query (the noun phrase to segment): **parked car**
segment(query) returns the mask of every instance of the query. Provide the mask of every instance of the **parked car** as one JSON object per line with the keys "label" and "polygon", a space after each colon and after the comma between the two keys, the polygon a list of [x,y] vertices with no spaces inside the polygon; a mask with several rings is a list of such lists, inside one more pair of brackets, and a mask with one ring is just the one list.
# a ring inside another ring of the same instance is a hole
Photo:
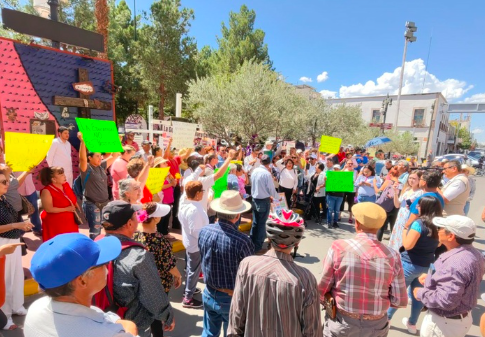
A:
{"label": "parked car", "polygon": [[479,158],[485,155],[485,151],[478,150],[474,150],[469,152],[468,151],[468,156],[473,156],[471,157]]}
{"label": "parked car", "polygon": [[440,156],[435,158],[436,161],[443,161],[444,159],[449,160],[456,160],[460,161],[461,164],[466,164],[470,166],[475,166],[479,164],[478,162],[478,158],[469,155],[461,154],[445,154],[447,155]]}

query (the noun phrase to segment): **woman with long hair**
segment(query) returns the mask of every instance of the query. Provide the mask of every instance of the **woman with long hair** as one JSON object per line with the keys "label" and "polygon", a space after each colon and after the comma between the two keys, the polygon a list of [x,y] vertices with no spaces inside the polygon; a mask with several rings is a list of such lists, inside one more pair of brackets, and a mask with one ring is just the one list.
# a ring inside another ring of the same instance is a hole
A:
{"label": "woman with long hair", "polygon": [[[311,186],[310,189],[310,193],[313,193],[312,204],[313,202],[313,212],[315,216],[315,222],[319,224],[323,222],[327,213],[326,199],[326,195],[325,186],[326,176],[324,171],[325,167],[323,163],[316,164],[315,173],[310,179]],[[321,215],[323,212],[323,220]],[[321,209],[323,211],[321,214]]]}
{"label": "woman with long hair", "polygon": [[399,193],[399,186],[395,186],[394,201],[395,206],[400,208],[399,209],[397,216],[389,241],[389,246],[398,251],[402,245],[402,235],[404,228],[404,226],[408,219],[410,214],[410,210],[409,206],[419,197],[423,194],[423,190],[419,186],[419,182],[423,174],[423,171],[413,170],[409,175],[408,179],[405,185]]}
{"label": "woman with long hair", "polygon": [[378,230],[377,235],[377,239],[382,242],[383,235],[385,231],[389,226],[391,233],[392,231],[396,220],[398,209],[394,203],[394,197],[397,192],[393,185],[399,185],[399,172],[397,167],[393,167],[390,171],[381,187],[377,188],[375,179],[374,182],[374,188],[376,192],[377,197],[376,202],[384,208],[387,216],[383,226]]}
{"label": "woman with long hair", "polygon": [[[13,330],[17,328],[12,319],[12,314],[22,315],[26,315],[27,311],[24,307],[24,294],[23,290],[24,278],[24,274],[22,266],[22,256],[21,247],[17,246],[12,253],[6,257],[4,278],[5,282],[5,293],[7,295],[1,309],[6,317],[2,317],[5,324],[1,328],[5,330]],[[29,221],[22,222],[18,220],[19,218],[18,213],[11,204],[7,201],[6,196],[10,184],[9,173],[5,169],[0,171],[0,245],[16,245],[20,244],[20,239],[24,232],[29,231],[34,227]]]}
{"label": "woman with long hair", "polygon": [[[340,213],[344,211],[344,205],[346,201],[348,205],[349,218],[348,222],[353,224],[353,217],[351,209],[354,204],[356,193],[356,188],[354,185],[354,191],[352,192],[346,192],[345,191],[344,196],[340,209]],[[354,168],[354,161],[351,159],[347,159],[344,164],[342,171],[350,172],[354,172],[353,179],[354,183],[358,175]],[[339,219],[341,219],[341,215],[339,213]]]}
{"label": "woman with long hair", "polygon": [[[402,321],[410,333],[415,334],[417,331],[416,326],[423,304],[414,297],[414,289],[422,286],[418,279],[423,273],[427,273],[430,266],[435,260],[435,251],[439,244],[438,237],[438,228],[432,223],[433,217],[442,217],[442,207],[440,202],[435,196],[424,196],[420,198],[418,205],[419,216],[403,233],[401,259],[406,283],[406,287],[409,287],[409,298],[411,298],[411,314],[409,318],[405,317]],[[398,308],[389,308],[388,313],[388,318],[390,321]]]}
{"label": "woman with long hair", "polygon": [[[358,188],[358,202],[376,202],[376,192],[375,187],[380,188],[381,182],[379,178],[375,176],[375,171],[373,167],[369,165],[365,165],[362,169],[362,175],[359,175],[354,184],[354,186]],[[375,186],[374,184],[374,180],[376,180]]]}
{"label": "woman with long hair", "polygon": [[42,189],[40,194],[43,208],[41,215],[42,225],[42,238],[44,242],[60,234],[76,232],[79,232],[79,228],[75,221],[75,214],[77,206],[77,198],[68,183],[62,167],[53,166],[55,167],[46,167],[41,170],[40,175],[40,180],[45,187]]}
{"label": "woman with long hair", "polygon": [[278,191],[284,193],[286,198],[288,208],[291,209],[291,198],[293,194],[296,194],[298,185],[298,175],[295,169],[295,162],[293,159],[285,158],[280,160],[276,163],[280,171],[279,186]]}

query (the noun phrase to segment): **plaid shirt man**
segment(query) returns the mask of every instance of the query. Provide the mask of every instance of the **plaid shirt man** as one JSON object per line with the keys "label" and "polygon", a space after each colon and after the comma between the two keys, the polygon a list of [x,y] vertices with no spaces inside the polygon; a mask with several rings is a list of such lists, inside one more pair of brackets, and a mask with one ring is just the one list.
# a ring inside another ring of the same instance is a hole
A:
{"label": "plaid shirt man", "polygon": [[203,228],[200,233],[198,242],[201,255],[202,271],[204,275],[205,284],[215,289],[223,289],[234,290],[236,277],[239,264],[244,258],[255,253],[253,244],[248,236],[238,231],[237,227],[227,220],[221,219],[215,224],[211,224]]}
{"label": "plaid shirt man", "polygon": [[351,314],[380,316],[385,314],[390,306],[403,307],[407,305],[407,295],[403,271],[399,253],[379,242],[375,234],[367,233],[359,233],[352,239],[335,241],[329,250],[323,265],[323,275],[319,285],[321,300],[324,298],[324,294],[330,291],[336,302],[337,308]]}

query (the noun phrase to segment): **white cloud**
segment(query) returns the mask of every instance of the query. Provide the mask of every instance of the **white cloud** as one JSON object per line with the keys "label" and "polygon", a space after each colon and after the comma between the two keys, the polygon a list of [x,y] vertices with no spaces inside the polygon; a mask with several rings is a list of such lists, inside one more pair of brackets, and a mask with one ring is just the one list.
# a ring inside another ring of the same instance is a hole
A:
{"label": "white cloud", "polygon": [[312,81],[312,79],[304,76],[299,79],[301,82],[307,83],[311,83]]}
{"label": "white cloud", "polygon": [[[449,100],[457,99],[461,97],[473,87],[473,85],[467,85],[466,81],[462,81],[455,79],[447,79],[443,81],[439,80],[436,76],[426,71],[424,62],[421,58],[406,62],[404,72],[403,81],[402,94],[406,94],[440,92]],[[371,96],[375,96],[398,93],[401,67],[397,67],[392,73],[387,72],[381,75],[375,82],[370,80],[363,84],[361,83],[348,86],[341,86],[340,91],[340,97]],[[423,88],[423,81],[425,78],[424,91]]]}
{"label": "white cloud", "polygon": [[476,128],[472,130],[471,133],[476,134],[484,133],[483,132],[483,130],[479,128]]}
{"label": "white cloud", "polygon": [[481,103],[485,102],[485,93],[478,93],[480,94],[475,94],[469,97],[464,99],[465,100],[460,101],[460,103]]}
{"label": "white cloud", "polygon": [[337,96],[337,92],[335,91],[325,90],[321,90],[320,93],[321,94],[323,98],[336,98]]}
{"label": "white cloud", "polygon": [[320,83],[325,81],[329,78],[328,74],[329,73],[325,71],[323,72],[317,76],[317,81]]}

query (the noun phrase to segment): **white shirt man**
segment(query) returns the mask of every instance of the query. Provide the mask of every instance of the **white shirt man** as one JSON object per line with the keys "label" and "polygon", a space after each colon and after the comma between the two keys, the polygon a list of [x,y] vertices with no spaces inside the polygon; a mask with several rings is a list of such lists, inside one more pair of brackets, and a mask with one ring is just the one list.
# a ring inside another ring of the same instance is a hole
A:
{"label": "white shirt man", "polygon": [[202,200],[204,193],[202,181],[190,181],[185,183],[185,191],[186,199],[180,203],[178,217],[182,227],[182,240],[183,244],[186,249],[187,265],[185,294],[182,305],[187,308],[198,308],[202,307],[202,302],[193,298],[193,297],[199,277],[201,268],[201,258],[198,245],[199,234],[203,227],[209,225],[209,221],[206,210],[206,207],[201,204],[200,200]]}
{"label": "white shirt man", "polygon": [[63,167],[66,178],[66,180],[72,188],[73,178],[72,162],[71,149],[71,145],[69,141],[69,128],[62,126],[58,128],[59,137],[54,139],[50,148],[47,154],[46,161],[50,167],[55,166]]}
{"label": "white shirt man", "polygon": [[261,162],[258,156],[261,150],[261,146],[260,145],[256,145],[251,154],[244,159],[244,168],[246,172],[250,175],[252,174],[253,170],[261,165]]}

